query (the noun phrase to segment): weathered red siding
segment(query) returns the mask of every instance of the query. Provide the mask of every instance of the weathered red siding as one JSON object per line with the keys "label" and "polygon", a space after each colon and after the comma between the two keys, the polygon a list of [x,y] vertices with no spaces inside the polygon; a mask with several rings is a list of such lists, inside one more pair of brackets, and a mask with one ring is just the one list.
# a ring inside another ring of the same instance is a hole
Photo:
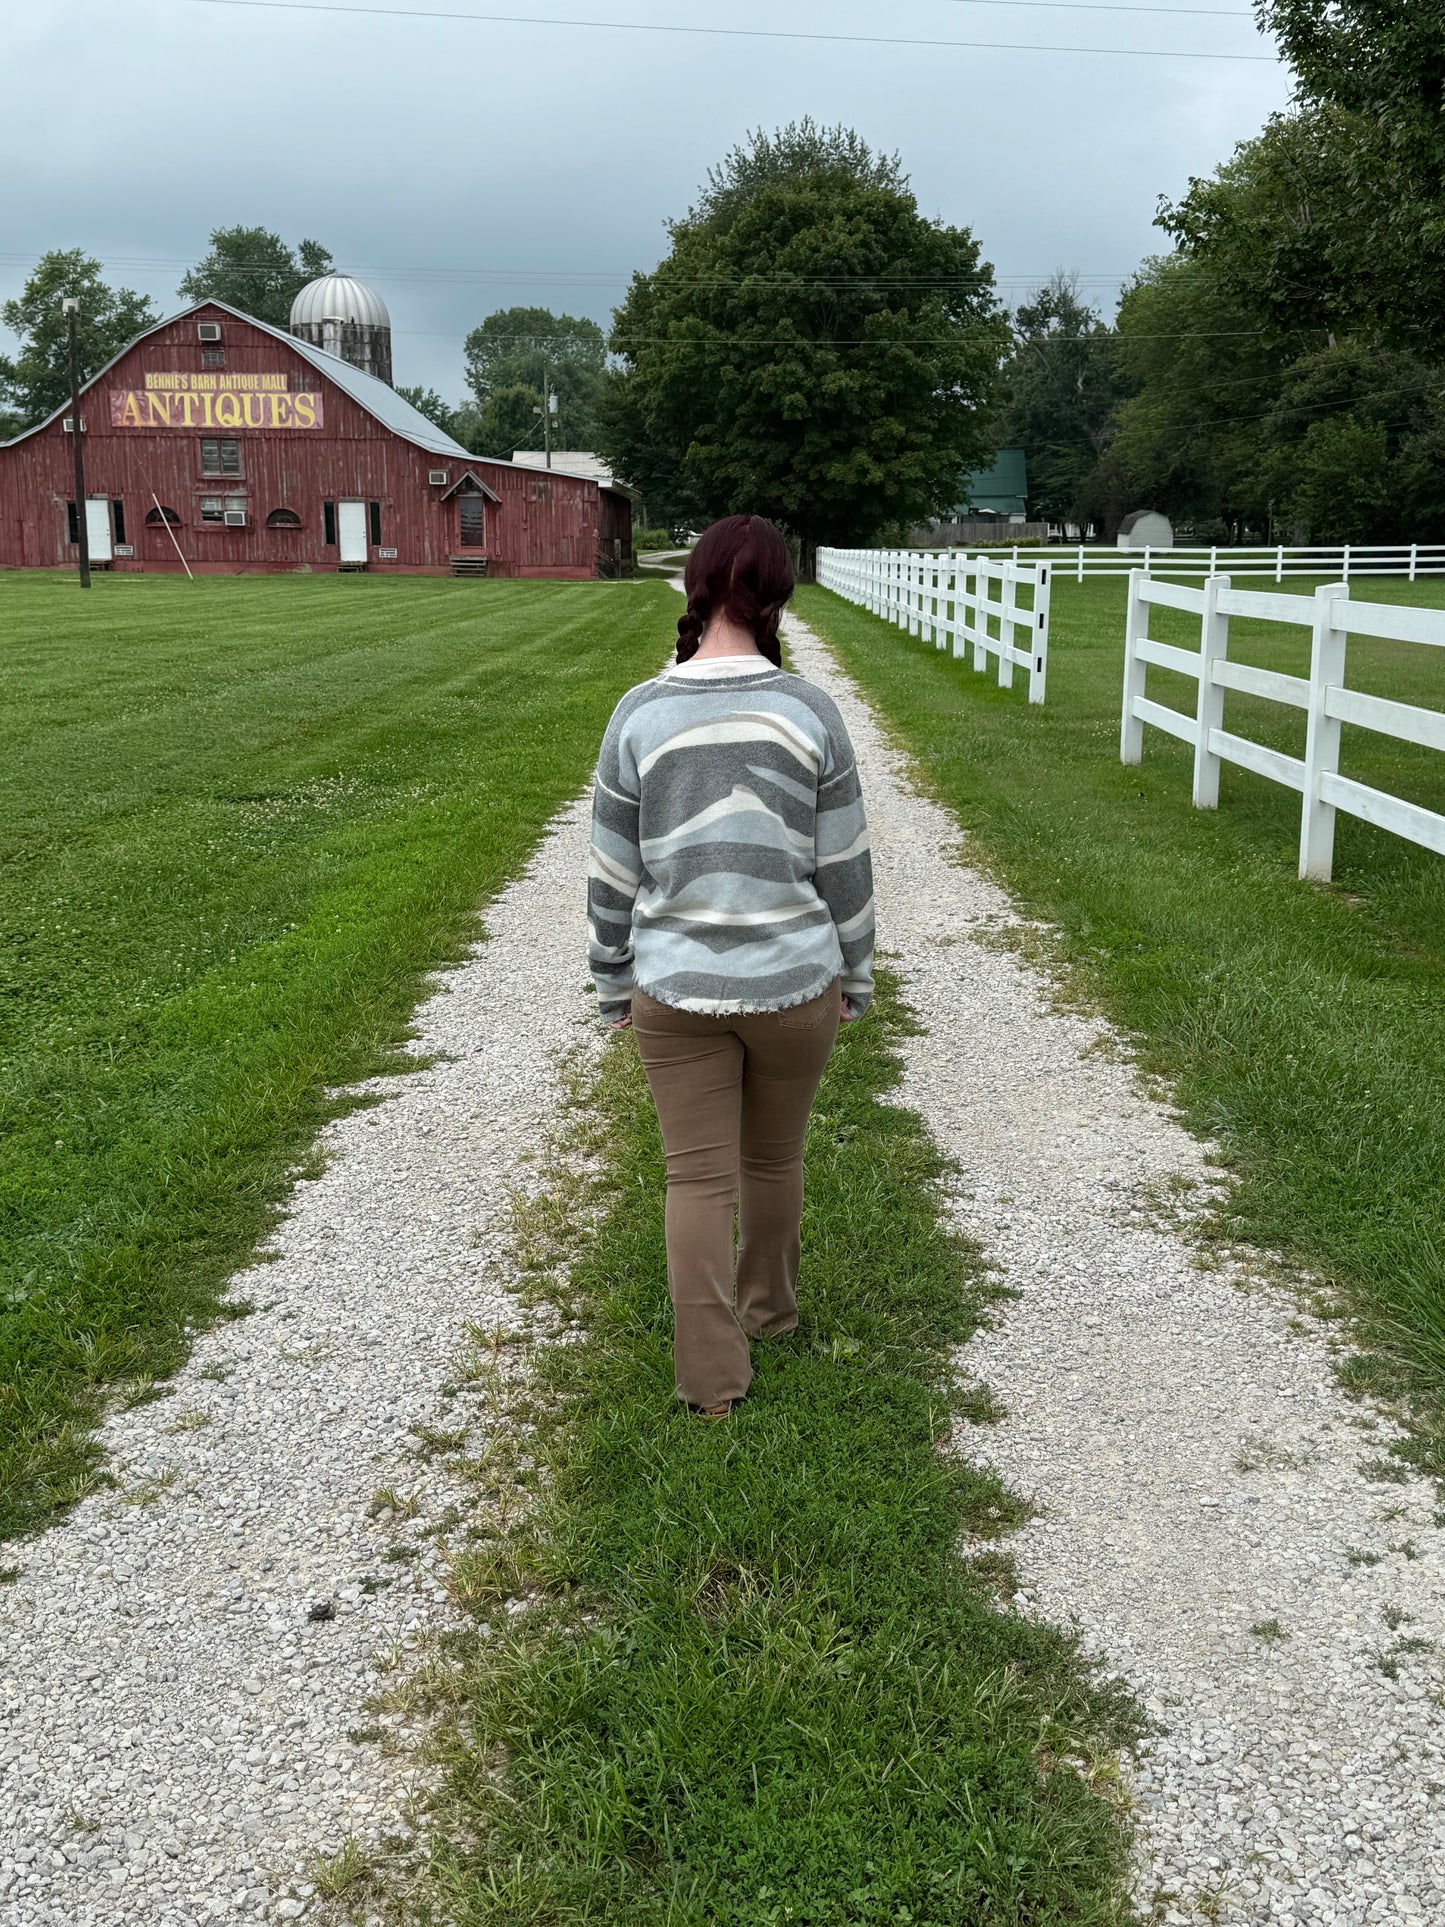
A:
{"label": "weathered red siding", "polygon": [[[191,569],[200,574],[337,569],[338,549],[324,544],[323,502],[359,499],[380,504],[380,543],[368,543],[368,570],[448,573],[453,555],[486,555],[490,573],[586,578],[596,574],[603,540],[603,492],[593,483],[556,473],[538,473],[503,462],[429,452],[385,425],[280,338],[226,310],[207,305],[178,317],[140,340],[83,394],[87,493],[123,503],[126,539],[136,553],[113,562],[115,570],[181,570],[167,529],[145,523],[156,498],[180,517],[175,533]],[[146,371],[201,371],[197,322],[221,321],[226,374],[287,374],[289,389],[323,394],[323,427],[313,429],[226,427],[243,446],[241,478],[201,476],[201,429],[112,428],[109,391],[144,390]],[[67,540],[67,503],[74,491],[70,440],[59,420],[0,450],[0,567],[50,567],[75,563],[77,548]],[[482,547],[460,547],[458,499],[427,480],[435,469],[447,469],[450,487],[469,469],[501,499],[485,503]],[[240,530],[200,521],[200,497],[245,494],[249,524]],[[280,508],[300,516],[299,529],[268,530],[265,519]]]}

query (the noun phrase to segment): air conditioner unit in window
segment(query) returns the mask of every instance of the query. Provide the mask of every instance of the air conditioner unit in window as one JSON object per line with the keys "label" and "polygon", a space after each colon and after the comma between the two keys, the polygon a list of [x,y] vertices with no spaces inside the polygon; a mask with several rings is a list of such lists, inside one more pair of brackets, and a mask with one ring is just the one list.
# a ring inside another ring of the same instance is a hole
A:
{"label": "air conditioner unit in window", "polygon": [[202,322],[197,324],[197,332],[199,340],[203,343],[219,343],[222,338],[221,324],[214,322]]}
{"label": "air conditioner unit in window", "polygon": [[247,526],[247,512],[243,510],[229,510],[224,511],[224,522],[227,527],[241,528]]}
{"label": "air conditioner unit in window", "polygon": [[445,469],[431,469],[428,476],[429,484],[435,486],[445,486],[449,478],[449,471]]}

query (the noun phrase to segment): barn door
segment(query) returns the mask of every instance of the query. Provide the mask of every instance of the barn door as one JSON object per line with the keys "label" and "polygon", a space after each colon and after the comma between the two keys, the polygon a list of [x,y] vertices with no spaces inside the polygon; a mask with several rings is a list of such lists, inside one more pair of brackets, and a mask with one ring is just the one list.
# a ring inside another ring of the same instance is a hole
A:
{"label": "barn door", "polygon": [[89,558],[92,563],[104,563],[112,560],[111,506],[109,500],[87,500],[85,507],[88,540]]}
{"label": "barn door", "polygon": [[339,560],[344,565],[348,563],[365,563],[368,557],[367,507],[365,501],[338,501],[337,506],[339,550]]}

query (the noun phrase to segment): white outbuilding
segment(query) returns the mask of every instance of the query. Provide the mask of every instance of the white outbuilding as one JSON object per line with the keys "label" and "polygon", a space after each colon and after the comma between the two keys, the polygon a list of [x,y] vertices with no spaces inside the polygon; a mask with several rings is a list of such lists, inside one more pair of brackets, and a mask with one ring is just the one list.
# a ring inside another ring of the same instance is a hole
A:
{"label": "white outbuilding", "polygon": [[1127,514],[1120,525],[1116,544],[1120,550],[1131,551],[1170,549],[1174,542],[1174,533],[1169,519],[1160,511],[1142,510]]}

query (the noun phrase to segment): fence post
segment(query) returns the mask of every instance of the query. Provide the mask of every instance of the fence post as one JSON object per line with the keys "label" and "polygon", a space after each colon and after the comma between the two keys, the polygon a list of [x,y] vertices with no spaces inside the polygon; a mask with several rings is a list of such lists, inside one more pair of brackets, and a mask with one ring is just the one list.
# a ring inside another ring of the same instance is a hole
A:
{"label": "fence post", "polygon": [[1282,545],[1277,548],[1276,582],[1281,582],[1283,579],[1283,570],[1284,550]]}
{"label": "fence post", "polygon": [[1016,560],[1005,566],[1003,574],[1000,621],[998,687],[1011,689],[1013,681],[1013,663],[1005,652],[1013,647],[1014,625],[1012,618],[1016,613],[1017,597],[1016,592],[1017,564]]}
{"label": "fence post", "polygon": [[1218,805],[1221,762],[1209,746],[1210,731],[1223,727],[1224,689],[1213,681],[1213,664],[1227,656],[1229,619],[1218,607],[1220,591],[1230,586],[1230,577],[1212,574],[1204,583],[1201,628],[1200,668],[1192,800],[1197,809],[1215,809]]}
{"label": "fence post", "polygon": [[1146,544],[1144,552],[1143,572],[1147,577],[1151,572],[1151,557],[1152,551],[1150,545]]}
{"label": "fence post", "polygon": [[975,621],[973,666],[976,673],[987,669],[988,638],[988,610],[989,606],[987,564],[986,557],[981,553],[975,557],[974,569],[975,591]]}
{"label": "fence post", "polygon": [[1350,570],[1351,548],[1347,543],[1343,550],[1343,581],[1347,585],[1350,579]]}
{"label": "fence post", "polygon": [[1408,579],[1412,582],[1416,580],[1417,568],[1418,544],[1412,542],[1410,550],[1409,575]]}
{"label": "fence post", "polygon": [[1145,666],[1137,656],[1136,643],[1147,635],[1148,605],[1143,602],[1140,591],[1143,578],[1141,570],[1130,570],[1126,614],[1123,708],[1121,724],[1121,762],[1127,765],[1137,765],[1142,761],[1143,723],[1134,713],[1135,700],[1144,694]]}
{"label": "fence post", "polygon": [[1217,546],[1211,546],[1210,557],[1209,574],[1212,575],[1217,571]]}
{"label": "fence post", "polygon": [[1084,545],[1081,541],[1078,547],[1077,568],[1077,581],[1081,584],[1084,580]]}
{"label": "fence post", "polygon": [[1333,603],[1348,596],[1348,582],[1316,588],[1314,601],[1299,869],[1300,877],[1329,882],[1331,875],[1336,810],[1320,796],[1321,777],[1338,772],[1341,723],[1325,714],[1327,688],[1344,684],[1347,640],[1346,632],[1333,624]]}
{"label": "fence post", "polygon": [[956,660],[964,655],[967,628],[966,621],[966,593],[965,586],[967,557],[956,550],[950,552],[951,572],[951,654]]}
{"label": "fence post", "polygon": [[1029,689],[1029,703],[1042,705],[1045,701],[1050,601],[1050,570],[1048,564],[1037,564],[1035,571],[1035,582],[1033,602],[1034,618],[1031,641],[1032,655]]}

